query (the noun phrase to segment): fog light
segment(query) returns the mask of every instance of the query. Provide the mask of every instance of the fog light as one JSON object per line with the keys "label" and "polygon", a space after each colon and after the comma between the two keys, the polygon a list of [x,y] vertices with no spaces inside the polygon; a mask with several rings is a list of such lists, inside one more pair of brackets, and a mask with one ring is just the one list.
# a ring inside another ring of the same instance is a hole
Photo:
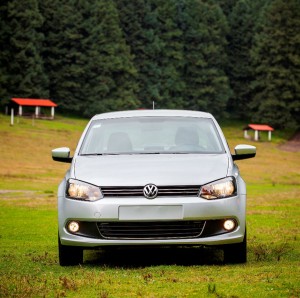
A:
{"label": "fog light", "polygon": [[236,222],[232,219],[227,219],[226,221],[225,219],[223,226],[226,231],[232,231],[236,226]]}
{"label": "fog light", "polygon": [[79,231],[79,223],[75,221],[71,221],[70,223],[69,221],[67,228],[68,226],[68,230],[72,233],[75,233]]}

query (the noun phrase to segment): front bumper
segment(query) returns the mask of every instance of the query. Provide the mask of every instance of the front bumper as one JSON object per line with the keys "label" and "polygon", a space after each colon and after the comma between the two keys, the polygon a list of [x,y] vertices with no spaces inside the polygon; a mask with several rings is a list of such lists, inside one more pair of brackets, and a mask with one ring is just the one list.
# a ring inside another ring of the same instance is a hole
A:
{"label": "front bumper", "polygon": [[[200,198],[180,197],[157,198],[153,200],[148,200],[144,198],[108,198],[93,202],[76,201],[61,196],[58,201],[59,219],[59,230],[60,240],[63,245],[80,246],[88,248],[115,245],[119,246],[126,245],[219,245],[242,242],[245,234],[245,195],[238,196],[224,199],[209,201]],[[237,226],[231,231],[227,231],[222,227],[225,219],[233,219]],[[75,234],[68,231],[67,226],[70,221],[75,221],[79,223],[80,229]],[[179,229],[174,234],[169,232],[175,229]],[[122,227],[124,234],[114,231],[120,231]],[[139,231],[133,235],[131,231]]]}

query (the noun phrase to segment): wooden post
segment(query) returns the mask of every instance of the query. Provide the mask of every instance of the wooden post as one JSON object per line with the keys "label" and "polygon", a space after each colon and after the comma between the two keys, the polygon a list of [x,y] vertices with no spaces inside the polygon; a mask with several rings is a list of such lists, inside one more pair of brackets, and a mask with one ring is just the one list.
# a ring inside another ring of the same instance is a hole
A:
{"label": "wooden post", "polygon": [[255,138],[254,136],[255,141],[258,141],[259,137],[258,134],[258,130],[255,130]]}
{"label": "wooden post", "polygon": [[51,107],[51,118],[54,119],[55,108],[53,107]]}
{"label": "wooden post", "polygon": [[247,139],[248,139],[248,132],[245,128],[244,133],[244,138]]}
{"label": "wooden post", "polygon": [[40,107],[36,106],[35,111],[35,117],[38,118],[39,114],[39,108]]}
{"label": "wooden post", "polygon": [[271,141],[271,136],[272,132],[270,131],[268,131],[268,140]]}
{"label": "wooden post", "polygon": [[14,124],[14,110],[15,109],[11,108],[11,123],[10,123],[12,127]]}

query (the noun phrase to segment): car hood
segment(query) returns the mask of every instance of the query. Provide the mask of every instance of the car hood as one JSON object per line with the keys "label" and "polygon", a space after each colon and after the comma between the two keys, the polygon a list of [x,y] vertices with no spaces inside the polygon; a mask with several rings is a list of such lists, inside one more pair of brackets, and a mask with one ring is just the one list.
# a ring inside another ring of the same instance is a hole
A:
{"label": "car hood", "polygon": [[153,183],[157,185],[202,185],[207,183],[227,176],[229,160],[227,154],[207,154],[203,155],[195,154],[158,154],[154,155],[117,155],[95,156],[77,156],[74,161],[73,166],[73,178],[99,186],[143,186],[149,183]]}

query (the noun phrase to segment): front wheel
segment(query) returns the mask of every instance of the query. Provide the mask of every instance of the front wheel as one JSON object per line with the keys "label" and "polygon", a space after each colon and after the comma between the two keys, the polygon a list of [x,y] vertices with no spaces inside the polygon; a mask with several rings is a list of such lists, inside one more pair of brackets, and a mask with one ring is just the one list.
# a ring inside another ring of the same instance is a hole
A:
{"label": "front wheel", "polygon": [[78,265],[83,263],[83,249],[79,247],[73,246],[68,246],[62,245],[59,237],[58,236],[58,240],[59,260],[59,264],[62,266],[73,266]]}
{"label": "front wheel", "polygon": [[247,261],[247,239],[246,230],[243,241],[244,242],[232,244],[228,244],[223,247],[224,255],[224,263],[227,264],[231,264],[246,263]]}

